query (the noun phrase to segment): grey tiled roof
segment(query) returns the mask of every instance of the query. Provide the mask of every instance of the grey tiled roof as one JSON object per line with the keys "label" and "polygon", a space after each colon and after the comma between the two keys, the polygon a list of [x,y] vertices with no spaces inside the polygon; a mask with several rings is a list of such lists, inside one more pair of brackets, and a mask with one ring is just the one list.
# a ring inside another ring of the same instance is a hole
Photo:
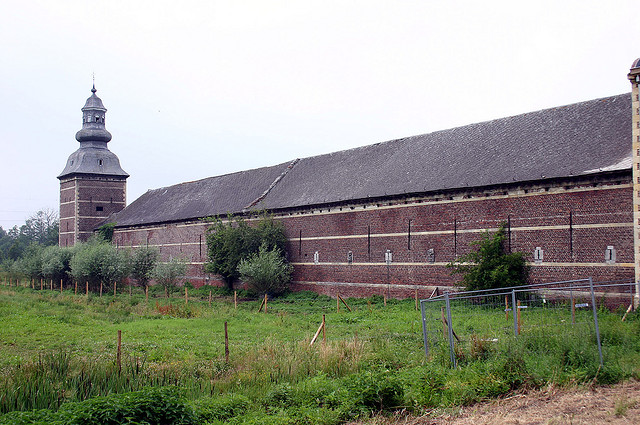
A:
{"label": "grey tiled roof", "polygon": [[631,104],[630,93],[460,127],[303,159],[296,162],[226,175],[151,191],[139,198],[116,217],[118,225],[126,225],[170,221],[230,212],[240,212],[258,198],[257,208],[278,209],[416,193],[582,175],[604,171],[631,169]]}
{"label": "grey tiled roof", "polygon": [[239,212],[261,196],[271,183],[277,179],[290,163],[284,163],[278,165],[223,175],[147,191],[123,210],[116,214],[115,219],[118,226],[177,221]]}

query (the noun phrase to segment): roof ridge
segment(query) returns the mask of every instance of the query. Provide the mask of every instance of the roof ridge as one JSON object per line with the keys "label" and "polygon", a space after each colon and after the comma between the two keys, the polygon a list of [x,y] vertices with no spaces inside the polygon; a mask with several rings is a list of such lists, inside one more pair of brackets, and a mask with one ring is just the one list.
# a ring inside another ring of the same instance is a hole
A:
{"label": "roof ridge", "polygon": [[243,212],[247,211],[253,207],[265,198],[269,193],[300,160],[300,158],[295,158],[283,171],[270,185],[262,194],[248,205],[243,208]]}

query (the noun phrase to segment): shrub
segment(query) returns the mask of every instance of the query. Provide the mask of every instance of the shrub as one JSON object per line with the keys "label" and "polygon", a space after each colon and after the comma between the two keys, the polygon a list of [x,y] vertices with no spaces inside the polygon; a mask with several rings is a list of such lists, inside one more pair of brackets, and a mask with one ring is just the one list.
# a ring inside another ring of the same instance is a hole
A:
{"label": "shrub", "polygon": [[55,281],[65,280],[69,278],[70,268],[70,264],[73,254],[72,248],[65,248],[55,245],[45,248],[42,254],[42,274],[45,278],[54,280]]}
{"label": "shrub", "polygon": [[448,264],[448,267],[453,269],[451,274],[463,274],[462,281],[468,291],[525,285],[528,278],[528,266],[522,252],[509,253],[505,252],[504,243],[506,237],[503,223],[493,236],[487,231],[481,240],[472,242],[471,245],[478,248]]}
{"label": "shrub", "polygon": [[211,421],[215,420],[222,421],[226,421],[234,417],[242,415],[246,413],[250,405],[250,401],[246,396],[237,394],[226,394],[215,397],[202,399],[193,404],[201,421]]}
{"label": "shrub", "polygon": [[248,258],[241,260],[238,270],[243,280],[246,281],[251,291],[260,294],[268,293],[276,295],[280,294],[286,290],[291,280],[292,266],[287,263],[280,251],[276,248],[268,249],[267,244],[263,243],[260,247],[258,252],[250,255]]}
{"label": "shrub", "polygon": [[352,404],[356,409],[360,408],[380,410],[388,410],[403,405],[404,390],[399,378],[395,376],[389,371],[374,372],[372,371],[366,371],[348,377],[345,382],[349,397]]}
{"label": "shrub", "polygon": [[186,404],[180,391],[174,387],[155,387],[132,392],[93,398],[82,402],[76,402],[63,404],[59,411],[54,413],[47,410],[43,410],[28,412],[14,412],[4,415],[0,420],[0,424],[96,425],[144,424],[149,425],[188,425],[197,423],[193,409]]}
{"label": "shrub", "polygon": [[131,258],[131,271],[130,276],[137,281],[138,285],[146,290],[149,282],[152,279],[154,270],[157,264],[159,252],[156,248],[140,247],[133,251]]}
{"label": "shrub", "polygon": [[186,273],[187,269],[187,265],[185,261],[177,258],[173,258],[165,263],[157,263],[153,272],[153,277],[158,284],[164,288],[166,297],[168,297],[170,292],[173,292],[176,288],[179,281]]}
{"label": "shrub", "polygon": [[88,282],[94,290],[98,288],[100,281],[107,286],[114,282],[120,281],[129,273],[129,263],[128,252],[123,250],[119,250],[109,243],[98,238],[94,238],[86,243],[77,245],[74,250],[74,254],[70,262],[71,273],[74,279],[79,282]]}
{"label": "shrub", "polygon": [[205,266],[205,271],[220,275],[227,285],[229,289],[233,289],[233,284],[240,276],[238,269],[241,260],[258,251],[263,242],[270,249],[277,248],[281,252],[285,252],[287,241],[282,224],[273,220],[271,217],[265,216],[259,221],[255,227],[250,227],[242,218],[234,219],[230,215],[226,223],[217,218],[207,230],[207,245],[209,261]]}

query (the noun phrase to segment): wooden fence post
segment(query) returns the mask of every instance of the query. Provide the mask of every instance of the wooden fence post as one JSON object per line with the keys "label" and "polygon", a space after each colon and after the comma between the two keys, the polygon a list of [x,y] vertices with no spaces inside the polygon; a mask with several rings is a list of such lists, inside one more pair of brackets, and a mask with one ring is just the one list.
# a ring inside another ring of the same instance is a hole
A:
{"label": "wooden fence post", "polygon": [[309,347],[310,347],[314,344],[318,337],[321,331],[323,331],[323,339],[324,337],[324,329],[325,325],[324,314],[323,316],[323,320],[320,325],[317,331],[311,341],[309,345]]}
{"label": "wooden fence post", "polygon": [[113,293],[114,291],[113,295],[114,297],[116,296],[117,288],[117,283],[118,282],[114,281],[114,289]]}
{"label": "wooden fence post", "polygon": [[185,285],[185,305],[189,304],[188,303],[188,289]]}
{"label": "wooden fence post", "polygon": [[323,342],[324,345],[326,342],[325,322],[325,316],[323,313],[322,324]]}
{"label": "wooden fence post", "polygon": [[415,306],[416,312],[419,308],[418,307],[418,289],[416,289],[415,292]]}
{"label": "wooden fence post", "polygon": [[88,298],[89,292],[89,287],[88,282],[87,280],[85,284],[86,288],[86,295]]}
{"label": "wooden fence post", "polygon": [[347,308],[351,313],[352,309],[350,307],[343,298],[339,295],[338,296],[339,301],[341,301]]}
{"label": "wooden fence post", "polygon": [[337,313],[341,312],[340,311],[340,296],[338,292],[336,298]]}
{"label": "wooden fence post", "polygon": [[238,310],[237,309],[237,291],[234,291],[234,309]]}
{"label": "wooden fence post", "polygon": [[229,350],[228,331],[228,326],[226,321],[224,322],[225,340],[225,362],[228,363],[229,361]]}
{"label": "wooden fence post", "polygon": [[53,288],[53,281],[54,280],[50,279],[50,289],[52,292]]}
{"label": "wooden fence post", "polygon": [[118,370],[120,373],[121,369],[121,330],[118,330],[117,333],[117,358],[116,358]]}
{"label": "wooden fence post", "polygon": [[209,296],[209,307],[211,307],[212,299],[212,292],[210,289]]}
{"label": "wooden fence post", "polygon": [[505,317],[507,321],[509,318],[509,312],[508,297],[509,296],[505,295]]}
{"label": "wooden fence post", "polygon": [[75,288],[74,295],[77,295],[78,282],[76,280],[75,282]]}

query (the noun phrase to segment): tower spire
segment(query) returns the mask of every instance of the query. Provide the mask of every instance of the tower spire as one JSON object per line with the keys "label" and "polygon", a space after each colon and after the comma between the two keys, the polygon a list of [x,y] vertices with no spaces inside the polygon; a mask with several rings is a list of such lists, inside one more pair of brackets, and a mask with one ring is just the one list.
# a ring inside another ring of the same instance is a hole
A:
{"label": "tower spire", "polygon": [[107,111],[100,98],[96,96],[95,82],[91,88],[92,93],[82,109],[83,122],[82,127],[76,134],[76,139],[81,146],[69,156],[66,166],[58,178],[60,182],[60,219],[59,242],[60,246],[71,246],[80,241],[85,241],[93,234],[94,230],[112,214],[121,211],[126,206],[126,180],[129,176],[121,167],[117,156],[106,146],[113,136],[105,128],[105,115]]}

